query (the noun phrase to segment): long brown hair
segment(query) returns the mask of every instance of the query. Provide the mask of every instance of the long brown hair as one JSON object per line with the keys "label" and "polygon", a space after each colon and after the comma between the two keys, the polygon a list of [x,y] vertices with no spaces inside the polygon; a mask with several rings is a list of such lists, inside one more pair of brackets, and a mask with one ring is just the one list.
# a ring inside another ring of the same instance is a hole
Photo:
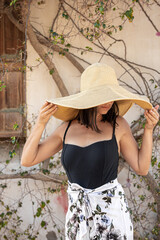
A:
{"label": "long brown hair", "polygon": [[[84,109],[80,109],[78,113],[78,114],[75,119],[77,119],[80,124],[86,126],[86,128],[90,128],[89,127],[93,130],[94,130],[99,133],[101,133],[101,131],[97,126],[96,120],[97,112],[97,107],[92,107],[94,108]],[[119,115],[119,109],[117,104],[114,100],[114,102],[112,106],[106,114],[102,114],[102,122],[106,122],[107,121],[111,123],[114,128],[117,123],[116,124],[116,119]]]}

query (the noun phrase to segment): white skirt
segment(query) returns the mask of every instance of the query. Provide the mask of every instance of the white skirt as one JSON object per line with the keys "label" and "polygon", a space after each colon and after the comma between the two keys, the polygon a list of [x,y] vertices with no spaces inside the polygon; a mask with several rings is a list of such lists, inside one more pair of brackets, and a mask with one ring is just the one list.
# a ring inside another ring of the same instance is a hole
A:
{"label": "white skirt", "polygon": [[68,210],[66,215],[65,228],[65,239],[68,240],[99,240],[97,239],[104,240],[133,240],[133,226],[130,214],[127,200],[122,186],[117,179],[115,179],[97,188],[93,189],[88,189],[83,187],[76,183],[70,183],[68,180]]}

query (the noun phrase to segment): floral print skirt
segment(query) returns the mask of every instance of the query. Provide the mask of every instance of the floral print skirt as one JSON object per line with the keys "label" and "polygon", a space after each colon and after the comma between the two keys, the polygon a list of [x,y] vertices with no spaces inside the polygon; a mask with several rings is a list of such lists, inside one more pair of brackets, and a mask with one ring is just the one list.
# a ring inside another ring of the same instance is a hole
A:
{"label": "floral print skirt", "polygon": [[115,179],[97,188],[93,189],[88,189],[83,187],[76,183],[70,183],[68,180],[68,187],[67,191],[68,195],[68,210],[66,215],[65,230],[65,239],[68,240],[99,240],[110,240],[108,239],[117,240],[133,240],[133,226],[130,214],[127,200],[122,186],[117,179]]}

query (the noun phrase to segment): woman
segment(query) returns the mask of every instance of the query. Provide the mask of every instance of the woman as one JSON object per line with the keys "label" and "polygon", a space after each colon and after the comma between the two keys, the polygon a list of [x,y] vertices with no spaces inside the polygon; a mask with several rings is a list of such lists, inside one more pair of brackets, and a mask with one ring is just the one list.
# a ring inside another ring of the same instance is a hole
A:
{"label": "woman", "polygon": [[[159,105],[152,107],[147,98],[133,94],[119,86],[114,70],[106,64],[95,63],[88,67],[83,73],[81,77],[81,88],[80,93],[57,99],[53,99],[45,103],[41,108],[37,121],[33,130],[26,142],[23,149],[21,163],[24,166],[32,166],[39,163],[52,156],[63,148],[61,160],[68,177],[68,196],[69,204],[66,217],[65,232],[65,239],[85,240],[90,239],[133,239],[133,227],[126,198],[122,187],[117,179],[118,161],[120,153],[132,168],[138,175],[146,175],[149,169],[152,151],[152,136],[153,130],[159,119],[158,109]],[[130,128],[126,120],[122,116],[131,107],[133,103],[136,103],[145,109],[145,113],[146,121],[141,148],[139,150]],[[41,144],[39,142],[44,129],[51,115],[63,120],[64,122],[46,139]]]}

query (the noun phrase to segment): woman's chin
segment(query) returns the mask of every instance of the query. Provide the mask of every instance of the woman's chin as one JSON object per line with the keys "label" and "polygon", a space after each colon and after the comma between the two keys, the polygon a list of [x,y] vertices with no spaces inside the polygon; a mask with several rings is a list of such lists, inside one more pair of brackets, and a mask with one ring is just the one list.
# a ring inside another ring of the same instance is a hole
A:
{"label": "woman's chin", "polygon": [[104,109],[100,111],[100,114],[105,114],[110,110],[108,109]]}

